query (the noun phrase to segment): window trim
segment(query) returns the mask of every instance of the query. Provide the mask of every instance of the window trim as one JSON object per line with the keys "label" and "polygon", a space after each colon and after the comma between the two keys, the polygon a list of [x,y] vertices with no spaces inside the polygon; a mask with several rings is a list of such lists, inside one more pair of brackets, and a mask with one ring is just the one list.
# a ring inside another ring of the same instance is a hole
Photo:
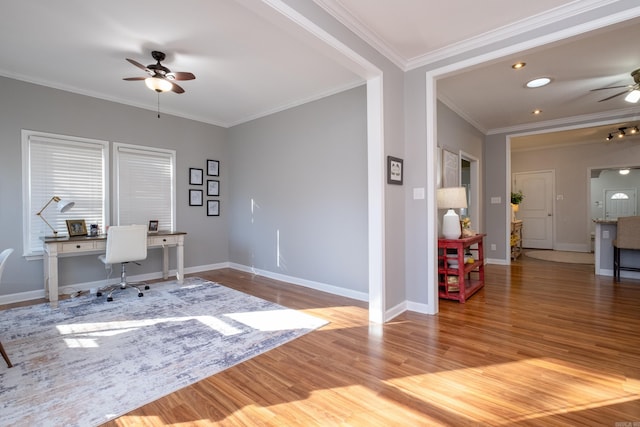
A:
{"label": "window trim", "polygon": [[32,137],[51,140],[57,140],[62,143],[87,144],[100,146],[104,165],[102,172],[103,190],[104,194],[103,207],[103,216],[106,225],[110,220],[110,201],[108,195],[110,194],[109,183],[109,141],[79,137],[23,129],[21,130],[22,148],[22,204],[23,210],[22,214],[23,226],[22,234],[23,244],[23,255],[27,260],[36,259],[42,259],[44,250],[32,250],[30,244],[32,231],[31,226],[32,222],[31,213],[34,207],[32,204],[31,173],[31,154],[30,145]]}
{"label": "window trim", "polygon": [[113,167],[112,182],[114,190],[113,216],[117,224],[119,224],[120,218],[119,210],[120,206],[120,197],[118,193],[119,185],[120,150],[130,151],[144,153],[166,155],[171,159],[172,167],[172,174],[171,183],[172,187],[171,220],[171,229],[175,231],[177,221],[176,217],[177,209],[177,193],[176,186],[177,182],[176,178],[177,170],[177,157],[176,150],[116,142],[112,142],[113,158]]}

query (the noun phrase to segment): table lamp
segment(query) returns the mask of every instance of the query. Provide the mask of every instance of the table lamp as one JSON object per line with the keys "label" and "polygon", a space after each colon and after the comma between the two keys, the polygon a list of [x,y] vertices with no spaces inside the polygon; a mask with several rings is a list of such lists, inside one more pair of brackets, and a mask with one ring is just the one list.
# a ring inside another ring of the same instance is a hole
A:
{"label": "table lamp", "polygon": [[53,237],[56,238],[58,233],[49,223],[42,215],[44,211],[52,202],[56,202],[58,205],[58,211],[62,213],[69,211],[76,203],[72,201],[63,201],[59,196],[53,196],[42,208],[36,215],[40,217],[45,223],[53,232]]}
{"label": "table lamp", "polygon": [[445,239],[458,239],[462,232],[459,217],[454,210],[457,208],[467,208],[466,192],[464,187],[449,187],[437,189],[437,204],[439,209],[449,209],[443,217],[442,228],[442,233]]}

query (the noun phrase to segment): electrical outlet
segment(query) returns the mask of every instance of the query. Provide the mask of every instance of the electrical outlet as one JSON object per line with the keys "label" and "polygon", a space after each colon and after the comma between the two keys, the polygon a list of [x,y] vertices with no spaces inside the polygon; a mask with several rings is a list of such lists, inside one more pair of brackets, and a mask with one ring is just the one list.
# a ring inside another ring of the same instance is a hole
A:
{"label": "electrical outlet", "polygon": [[491,244],[490,247],[491,250],[493,251],[497,250],[496,244]]}

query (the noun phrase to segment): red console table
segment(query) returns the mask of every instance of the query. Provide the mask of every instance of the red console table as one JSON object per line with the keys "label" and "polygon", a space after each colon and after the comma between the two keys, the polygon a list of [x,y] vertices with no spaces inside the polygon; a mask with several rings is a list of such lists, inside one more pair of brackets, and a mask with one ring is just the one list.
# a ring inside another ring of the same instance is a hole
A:
{"label": "red console table", "polygon": [[[486,234],[478,234],[472,237],[457,239],[438,239],[438,289],[440,298],[456,300],[463,304],[467,299],[484,286],[484,267],[483,238]],[[473,262],[464,262],[468,258],[473,258]]]}

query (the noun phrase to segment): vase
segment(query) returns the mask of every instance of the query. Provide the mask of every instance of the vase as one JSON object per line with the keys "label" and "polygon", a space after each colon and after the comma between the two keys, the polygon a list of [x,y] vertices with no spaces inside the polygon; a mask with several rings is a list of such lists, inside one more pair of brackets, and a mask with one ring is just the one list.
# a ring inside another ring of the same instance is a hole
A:
{"label": "vase", "polygon": [[512,213],[511,221],[514,222],[516,221],[516,212],[518,212],[519,208],[519,206],[520,205],[511,203]]}

